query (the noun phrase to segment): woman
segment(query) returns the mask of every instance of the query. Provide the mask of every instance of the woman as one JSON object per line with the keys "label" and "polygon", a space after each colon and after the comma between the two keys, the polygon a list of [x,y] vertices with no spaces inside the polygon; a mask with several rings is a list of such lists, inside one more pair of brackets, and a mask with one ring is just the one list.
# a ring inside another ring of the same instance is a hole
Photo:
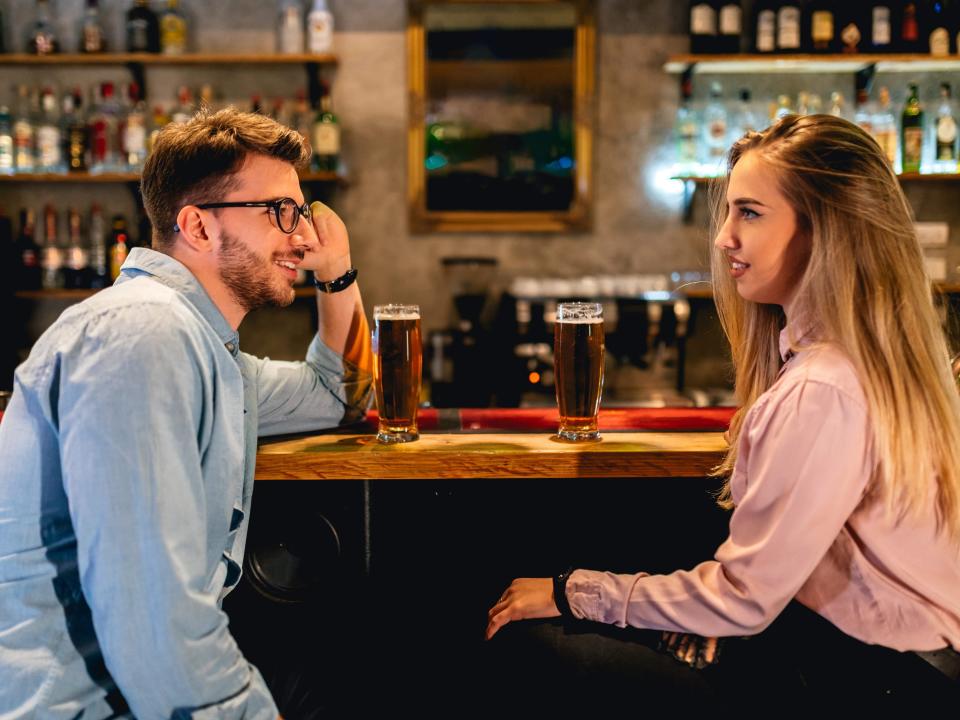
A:
{"label": "woman", "polygon": [[[749,674],[759,695],[805,699],[838,695],[882,705],[913,696],[956,693],[960,622],[960,404],[907,202],[877,143],[856,125],[830,115],[788,116],[764,132],[748,134],[733,146],[717,210],[713,259],[714,292],[721,321],[731,344],[739,405],[729,431],[730,447],[719,471],[726,478],[720,504],[733,508],[728,537],[709,562],[667,575],[621,575],[578,569],[554,579],[516,579],[489,612],[488,639],[513,620],[561,616],[640,629],[713,638],[756,636],[727,642],[718,665],[700,672],[678,665],[668,684],[695,697],[722,703],[725,695],[716,691]],[[576,631],[540,626],[541,657],[564,658],[586,684],[617,673],[627,694],[654,671],[664,678],[663,657],[649,650],[649,633],[624,640],[594,624],[574,623]],[[706,661],[713,661],[713,643],[701,643]]]}

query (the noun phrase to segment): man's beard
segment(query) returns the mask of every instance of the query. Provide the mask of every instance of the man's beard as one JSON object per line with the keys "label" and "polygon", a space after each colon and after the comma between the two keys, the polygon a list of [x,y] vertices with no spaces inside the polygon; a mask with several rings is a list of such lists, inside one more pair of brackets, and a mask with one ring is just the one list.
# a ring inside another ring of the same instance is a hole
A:
{"label": "man's beard", "polygon": [[246,311],[270,305],[284,307],[292,303],[295,296],[294,290],[289,286],[282,286],[273,267],[273,261],[261,258],[235,236],[222,231],[221,238],[221,246],[218,253],[220,277],[239,305]]}

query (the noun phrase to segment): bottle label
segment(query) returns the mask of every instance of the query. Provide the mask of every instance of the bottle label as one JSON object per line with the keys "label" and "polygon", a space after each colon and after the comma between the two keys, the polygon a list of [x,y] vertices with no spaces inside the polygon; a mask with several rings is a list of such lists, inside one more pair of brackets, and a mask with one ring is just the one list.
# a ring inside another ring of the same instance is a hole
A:
{"label": "bottle label", "polygon": [[9,170],[14,168],[14,145],[12,136],[8,134],[0,135],[0,170]]}
{"label": "bottle label", "polygon": [[929,43],[930,54],[937,56],[945,56],[949,54],[949,50],[950,40],[948,31],[943,27],[938,27],[930,34]]}
{"label": "bottle label", "polygon": [[72,270],[79,271],[86,269],[89,263],[88,259],[89,257],[87,250],[85,248],[77,246],[71,246],[68,250],[66,261],[67,267]]}
{"label": "bottle label", "polygon": [[173,55],[183,54],[186,50],[186,24],[182,17],[174,15],[166,15],[162,17],[160,25],[161,33],[161,49],[164,54]]}
{"label": "bottle label", "polygon": [[756,46],[757,52],[773,52],[775,49],[775,22],[776,16],[773,10],[765,10],[758,13]]}
{"label": "bottle label", "polygon": [[31,248],[26,248],[21,255],[21,262],[23,267],[28,268],[35,268],[39,266],[39,262],[36,251]]}
{"label": "bottle label", "polygon": [[858,26],[855,22],[851,22],[842,29],[841,34],[841,38],[844,52],[858,52],[862,38],[862,35]]}
{"label": "bottle label", "polygon": [[63,267],[64,261],[63,254],[60,248],[55,246],[45,246],[42,250],[41,266],[47,271],[55,271],[59,270]]}
{"label": "bottle label", "polygon": [[884,154],[891,165],[894,165],[897,152],[897,140],[895,132],[891,129],[877,131],[875,137]]}
{"label": "bottle label", "polygon": [[955,119],[951,116],[947,115],[938,118],[936,128],[936,135],[938,143],[953,146],[957,138],[957,125]]}
{"label": "bottle label", "polygon": [[148,24],[146,20],[142,19],[133,19],[127,23],[129,51],[134,52],[145,52],[149,50],[148,31]]}
{"label": "bottle label", "polygon": [[82,45],[84,52],[93,53],[103,52],[104,48],[103,37],[100,27],[95,24],[87,24],[83,26],[82,35]]}
{"label": "bottle label", "polygon": [[60,164],[61,156],[60,133],[57,128],[50,126],[42,126],[37,129],[36,137],[37,143],[37,156],[40,166],[44,168],[52,168]]}
{"label": "bottle label", "polygon": [[692,35],[697,35],[714,36],[717,32],[717,22],[716,13],[713,7],[706,3],[701,3],[696,5],[692,6],[690,19]]}
{"label": "bottle label", "polygon": [[815,11],[812,15],[812,38],[816,41],[829,42],[833,40],[834,34],[834,16],[832,11]]}
{"label": "bottle label", "polygon": [[903,129],[904,146],[903,149],[903,159],[904,169],[906,170],[908,166],[918,170],[922,154],[923,130],[919,127],[908,127]]}
{"label": "bottle label", "polygon": [[311,12],[308,16],[308,51],[315,54],[326,53],[332,51],[333,41],[333,27],[329,13],[326,13],[322,12]]}
{"label": "bottle label", "polygon": [[337,125],[330,123],[319,123],[314,126],[312,135],[313,145],[313,152],[317,155],[337,155],[340,151],[340,131]]}
{"label": "bottle label", "polygon": [[123,143],[124,151],[129,154],[137,154],[146,153],[146,130],[144,126],[138,122],[132,122],[128,119],[123,135]]}
{"label": "bottle label", "polygon": [[778,47],[782,49],[795,50],[800,48],[801,31],[800,30],[800,11],[796,6],[780,8],[778,17],[779,21],[778,26]]}
{"label": "bottle label", "polygon": [[872,24],[872,41],[874,46],[889,46],[891,42],[890,8],[886,6],[875,6],[873,9]]}
{"label": "bottle label", "polygon": [[741,34],[742,22],[742,17],[740,5],[728,4],[721,8],[719,24],[721,35],[734,36],[738,36]]}

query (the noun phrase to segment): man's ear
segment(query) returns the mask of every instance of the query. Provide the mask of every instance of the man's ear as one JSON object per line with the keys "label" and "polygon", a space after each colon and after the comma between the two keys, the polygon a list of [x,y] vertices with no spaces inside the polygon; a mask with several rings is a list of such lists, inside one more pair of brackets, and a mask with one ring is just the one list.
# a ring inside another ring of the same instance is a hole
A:
{"label": "man's ear", "polygon": [[211,224],[216,222],[212,214],[205,213],[192,204],[182,207],[176,218],[176,222],[179,229],[179,238],[186,246],[199,253],[204,253],[212,251],[214,244]]}

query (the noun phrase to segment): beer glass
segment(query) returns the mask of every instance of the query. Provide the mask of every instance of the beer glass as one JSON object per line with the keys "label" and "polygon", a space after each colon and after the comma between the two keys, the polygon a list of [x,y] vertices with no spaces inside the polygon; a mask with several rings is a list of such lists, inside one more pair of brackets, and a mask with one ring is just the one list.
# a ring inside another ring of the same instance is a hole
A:
{"label": "beer glass", "polygon": [[604,336],[601,304],[595,303],[558,303],[556,316],[554,349],[555,383],[560,418],[559,435],[563,439],[576,441],[600,439],[597,418],[603,384]]}
{"label": "beer glass", "polygon": [[374,306],[374,327],[372,341],[374,356],[374,370],[375,392],[379,414],[378,441],[385,443],[401,443],[416,440],[419,436],[417,425],[417,411],[420,392],[422,365],[420,306],[391,304]]}

